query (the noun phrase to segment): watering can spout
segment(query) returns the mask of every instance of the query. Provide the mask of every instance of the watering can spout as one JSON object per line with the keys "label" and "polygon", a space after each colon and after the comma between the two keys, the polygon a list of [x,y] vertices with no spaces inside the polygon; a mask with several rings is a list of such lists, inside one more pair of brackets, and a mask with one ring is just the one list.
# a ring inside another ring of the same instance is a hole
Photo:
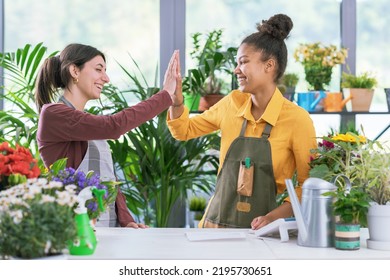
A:
{"label": "watering can spout", "polygon": [[288,193],[290,198],[290,202],[291,202],[294,214],[297,224],[299,234],[299,238],[302,240],[303,244],[307,238],[308,234],[307,224],[306,224],[301,208],[300,203],[297,196],[291,179],[286,179],[285,181]]}

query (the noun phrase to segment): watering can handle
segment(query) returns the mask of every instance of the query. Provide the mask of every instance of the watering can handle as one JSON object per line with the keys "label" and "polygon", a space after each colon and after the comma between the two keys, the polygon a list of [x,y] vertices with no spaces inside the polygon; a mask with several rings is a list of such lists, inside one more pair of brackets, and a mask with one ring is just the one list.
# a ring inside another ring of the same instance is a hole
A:
{"label": "watering can handle", "polygon": [[314,110],[314,109],[316,106],[321,100],[322,99],[326,97],[326,92],[324,91],[319,90],[321,91],[319,91],[319,95],[316,99],[316,101],[315,99],[311,105],[310,103],[310,110]]}
{"label": "watering can handle", "polygon": [[338,178],[341,177],[343,178],[345,183],[346,183],[346,187],[345,192],[348,193],[350,192],[351,188],[351,186],[350,179],[346,176],[342,174],[338,174],[340,175],[335,176],[333,180],[332,181],[333,184],[336,185]]}

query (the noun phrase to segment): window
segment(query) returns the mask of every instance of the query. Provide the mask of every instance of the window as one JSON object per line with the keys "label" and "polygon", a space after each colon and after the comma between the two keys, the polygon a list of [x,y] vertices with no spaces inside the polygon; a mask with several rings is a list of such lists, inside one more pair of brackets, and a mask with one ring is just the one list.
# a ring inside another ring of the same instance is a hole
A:
{"label": "window", "polygon": [[13,51],[28,44],[35,45],[41,41],[48,49],[48,53],[62,50],[67,44],[76,42],[91,45],[102,51],[107,56],[107,71],[112,83],[116,85],[126,85],[130,81],[123,81],[124,75],[117,62],[122,64],[129,70],[133,65],[130,55],[134,58],[149,81],[153,81],[159,59],[159,0],[128,1],[118,0],[92,0],[82,1],[72,0],[64,1],[42,0],[5,0],[4,9],[5,21],[5,32],[4,45],[5,51]]}

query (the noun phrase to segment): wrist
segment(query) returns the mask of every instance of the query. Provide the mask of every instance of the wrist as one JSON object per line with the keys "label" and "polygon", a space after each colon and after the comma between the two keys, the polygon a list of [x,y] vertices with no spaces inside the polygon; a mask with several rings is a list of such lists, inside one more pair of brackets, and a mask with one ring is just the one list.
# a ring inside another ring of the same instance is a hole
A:
{"label": "wrist", "polygon": [[180,103],[175,103],[177,104],[173,103],[172,104],[171,106],[174,107],[181,107],[184,103],[184,97]]}

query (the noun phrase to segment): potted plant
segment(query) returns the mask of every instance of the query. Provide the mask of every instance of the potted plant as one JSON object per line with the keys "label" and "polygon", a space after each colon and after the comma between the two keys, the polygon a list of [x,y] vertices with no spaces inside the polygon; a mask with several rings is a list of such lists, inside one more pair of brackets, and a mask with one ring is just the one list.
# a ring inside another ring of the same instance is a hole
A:
{"label": "potted plant", "polygon": [[76,195],[73,188],[69,187],[64,187],[62,183],[58,182],[49,181],[43,178],[28,179],[25,183],[14,186],[6,190],[0,192],[0,255],[4,258],[14,257],[24,259],[41,258],[61,254],[76,237],[76,228],[74,220],[74,207],[76,203]]}
{"label": "potted plant", "polygon": [[310,176],[322,178],[329,181],[336,176],[340,174],[346,175],[349,178],[352,185],[357,187],[360,193],[365,193],[366,195],[361,194],[360,202],[365,201],[368,197],[369,205],[366,224],[363,218],[361,220],[361,226],[367,226],[370,234],[370,239],[366,241],[369,248],[385,250],[390,250],[390,160],[389,153],[385,147],[377,140],[369,140],[355,132],[347,132],[344,134],[331,134],[325,137],[321,137],[322,141],[319,144],[317,149],[313,150],[313,157],[310,163]]}
{"label": "potted plant", "polygon": [[341,85],[343,89],[349,89],[352,106],[352,111],[369,111],[373,96],[374,88],[377,84],[377,79],[371,73],[365,72],[360,75],[355,75],[344,72],[342,74],[342,81]]}
{"label": "potted plant", "polygon": [[200,96],[200,104],[198,108],[201,111],[207,110],[211,106],[221,99],[224,95],[223,92],[231,88],[230,86],[223,77],[227,75],[233,82],[234,76],[232,72],[235,66],[235,55],[238,49],[232,47],[222,50],[222,39],[223,29],[216,29],[204,34],[199,32],[192,34],[193,48],[190,54],[191,58],[195,61],[196,67],[188,70],[188,75],[183,80],[183,93],[185,93],[185,98],[189,99],[188,95],[195,96]]}
{"label": "potted plant", "polygon": [[[333,210],[336,219],[335,230],[335,248],[342,250],[356,250],[360,248],[360,226],[366,224],[366,217],[369,206],[369,197],[362,187],[354,186],[351,187],[349,178],[342,176],[337,176],[333,183],[339,186],[335,191],[326,193],[323,195],[329,195],[334,197]],[[344,181],[339,185],[339,178],[344,177]]]}
{"label": "potted plant", "polygon": [[294,73],[285,73],[282,77],[278,86],[279,89],[282,93],[288,100],[293,101],[294,99],[295,88],[299,80],[299,78],[298,74]]}
{"label": "potted plant", "polygon": [[319,90],[324,91],[331,81],[332,71],[335,65],[344,64],[348,53],[346,48],[338,48],[334,45],[325,45],[320,42],[316,42],[314,43],[310,43],[300,44],[298,48],[295,50],[294,55],[295,60],[303,65],[305,74],[305,78],[310,86],[310,90],[320,91]]}
{"label": "potted plant", "polygon": [[203,217],[207,202],[205,198],[203,197],[202,197],[195,196],[190,199],[189,205],[190,217],[190,227],[193,227],[197,228],[199,222],[202,218]]}
{"label": "potted plant", "polygon": [[376,140],[368,143],[365,148],[359,151],[359,162],[352,167],[353,171],[359,175],[360,184],[368,194],[370,199],[370,206],[368,212],[367,218],[369,234],[370,237],[367,241],[367,247],[372,249],[385,250],[390,250],[390,159],[388,150],[378,141]]}

